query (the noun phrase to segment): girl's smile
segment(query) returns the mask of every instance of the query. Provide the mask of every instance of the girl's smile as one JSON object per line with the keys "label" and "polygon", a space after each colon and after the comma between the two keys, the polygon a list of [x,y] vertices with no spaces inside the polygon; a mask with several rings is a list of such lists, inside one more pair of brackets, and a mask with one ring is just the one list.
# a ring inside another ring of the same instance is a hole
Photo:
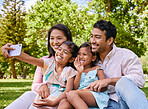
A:
{"label": "girl's smile", "polygon": [[91,66],[92,58],[93,57],[89,47],[82,47],[83,48],[80,48],[78,53],[79,61],[85,66],[83,67],[90,66]]}
{"label": "girl's smile", "polygon": [[64,64],[67,64],[72,55],[70,50],[68,46],[66,44],[62,44],[57,50],[55,56],[55,58],[56,62]]}

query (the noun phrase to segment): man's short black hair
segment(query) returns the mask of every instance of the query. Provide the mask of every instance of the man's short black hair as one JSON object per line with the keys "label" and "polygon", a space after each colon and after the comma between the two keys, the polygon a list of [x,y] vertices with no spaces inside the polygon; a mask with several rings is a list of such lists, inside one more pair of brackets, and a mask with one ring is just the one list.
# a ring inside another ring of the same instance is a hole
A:
{"label": "man's short black hair", "polygon": [[96,28],[97,28],[103,31],[105,30],[106,32],[105,36],[106,34],[106,40],[107,40],[111,37],[113,37],[115,40],[117,32],[115,25],[113,25],[110,21],[100,20],[96,22],[93,27]]}

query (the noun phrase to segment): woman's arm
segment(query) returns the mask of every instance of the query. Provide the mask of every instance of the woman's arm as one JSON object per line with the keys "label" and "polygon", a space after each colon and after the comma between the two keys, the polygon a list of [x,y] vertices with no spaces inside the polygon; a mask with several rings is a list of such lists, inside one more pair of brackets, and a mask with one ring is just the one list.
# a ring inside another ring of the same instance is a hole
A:
{"label": "woman's arm", "polygon": [[7,44],[1,47],[2,54],[7,58],[13,58],[9,55],[8,50],[15,50],[15,48],[9,47],[14,44],[8,43]]}
{"label": "woman's arm", "polygon": [[32,57],[27,54],[23,52],[22,52],[20,56],[15,56],[15,58],[19,60],[27,63],[32,64],[36,66],[43,67],[44,64],[43,59],[39,59]]}
{"label": "woman's arm", "polygon": [[[25,62],[38,66],[43,67],[43,60],[42,59],[38,59],[30,56],[27,54],[23,52],[22,52],[20,56],[15,56],[14,59],[15,58],[24,62]],[[9,47],[14,44],[8,43],[7,44],[1,47],[1,50],[3,54],[6,58],[12,58],[9,54],[8,51],[9,50],[14,50],[14,48]]]}
{"label": "woman's arm", "polygon": [[39,88],[43,82],[43,74],[41,70],[41,69],[42,68],[37,66],[35,73],[33,82],[31,88],[31,90],[37,92]]}

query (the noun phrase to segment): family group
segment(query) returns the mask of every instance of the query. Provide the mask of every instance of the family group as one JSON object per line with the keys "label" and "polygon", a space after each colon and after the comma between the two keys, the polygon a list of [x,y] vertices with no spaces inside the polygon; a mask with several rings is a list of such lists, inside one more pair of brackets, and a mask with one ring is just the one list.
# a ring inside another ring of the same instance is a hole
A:
{"label": "family group", "polygon": [[10,47],[13,44],[8,43],[0,48],[4,56],[8,58],[15,58],[21,61],[29,63],[37,66],[32,86],[32,91],[27,91],[5,108],[6,109],[70,109],[148,109],[148,101],[144,93],[140,88],[143,88],[145,84],[145,78],[143,72],[142,66],[136,54],[130,50],[123,48],[116,47],[114,41],[116,37],[117,31],[116,27],[109,21],[102,20],[98,20],[93,26],[91,33],[90,42],[85,42],[79,47],[74,43],[72,41],[72,35],[70,29],[66,26],[62,24],[58,24],[51,27],[48,32],[48,47],[49,55],[41,58],[42,59],[35,58],[23,52],[18,56],[11,57],[8,52],[8,50],[14,50],[14,48]]}

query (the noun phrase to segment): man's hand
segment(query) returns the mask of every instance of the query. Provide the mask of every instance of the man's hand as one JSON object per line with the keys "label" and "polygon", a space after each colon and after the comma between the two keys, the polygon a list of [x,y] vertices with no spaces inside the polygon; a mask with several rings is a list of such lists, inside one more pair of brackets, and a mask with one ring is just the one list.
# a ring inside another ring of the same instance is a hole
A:
{"label": "man's hand", "polygon": [[50,94],[49,88],[48,88],[47,84],[42,85],[38,90],[39,97],[40,95],[41,97],[42,98],[47,98]]}
{"label": "man's hand", "polygon": [[87,89],[91,89],[91,90],[99,92],[103,91],[107,88],[110,83],[110,79],[101,79],[103,80],[98,80],[89,84],[87,87]]}

